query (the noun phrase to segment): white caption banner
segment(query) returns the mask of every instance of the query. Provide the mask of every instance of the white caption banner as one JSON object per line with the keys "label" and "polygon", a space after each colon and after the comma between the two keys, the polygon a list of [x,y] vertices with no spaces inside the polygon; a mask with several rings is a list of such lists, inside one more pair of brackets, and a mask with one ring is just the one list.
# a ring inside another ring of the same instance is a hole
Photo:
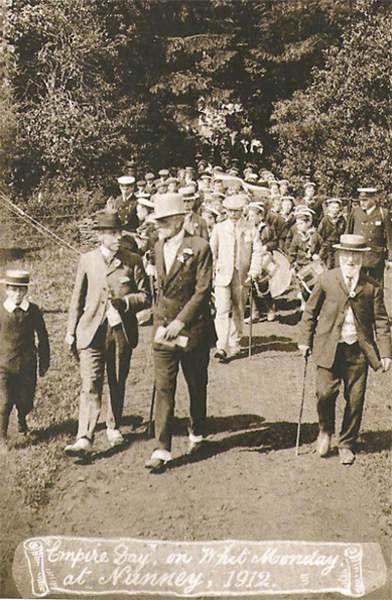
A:
{"label": "white caption banner", "polygon": [[259,542],[235,540],[184,542],[118,538],[85,538],[61,536],[47,536],[26,540],[18,546],[14,556],[13,576],[19,592],[23,598],[102,596],[112,597],[118,595],[161,597],[237,597],[313,593],[340,593],[346,596],[359,598],[386,584],[386,567],[379,544],[284,541],[267,541]]}

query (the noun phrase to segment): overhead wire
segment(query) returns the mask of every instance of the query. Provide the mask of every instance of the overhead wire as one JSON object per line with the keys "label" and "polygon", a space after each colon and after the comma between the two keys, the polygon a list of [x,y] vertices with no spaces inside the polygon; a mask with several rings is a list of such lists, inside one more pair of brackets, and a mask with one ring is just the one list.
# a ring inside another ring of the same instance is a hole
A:
{"label": "overhead wire", "polygon": [[0,192],[0,199],[6,207],[28,224],[29,224],[38,231],[38,232],[47,237],[55,240],[57,244],[65,249],[77,254],[82,254],[82,252],[64,240],[48,228],[40,223],[35,219],[29,215],[22,209],[15,204],[2,192]]}

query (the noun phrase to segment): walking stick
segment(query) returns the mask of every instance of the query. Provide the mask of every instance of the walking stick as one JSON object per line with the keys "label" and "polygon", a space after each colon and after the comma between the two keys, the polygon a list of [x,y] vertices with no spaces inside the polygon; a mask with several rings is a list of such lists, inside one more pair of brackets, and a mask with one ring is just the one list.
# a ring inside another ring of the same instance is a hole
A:
{"label": "walking stick", "polygon": [[250,305],[249,312],[249,339],[248,356],[250,360],[251,358],[252,342],[252,322],[253,318],[252,311],[252,292],[253,282],[252,278],[250,282],[249,293],[249,307]]}
{"label": "walking stick", "polygon": [[156,391],[155,382],[154,382],[152,391],[151,402],[149,419],[148,428],[148,437],[152,439],[155,435],[155,426],[153,418],[154,412],[155,399],[155,395]]}
{"label": "walking stick", "polygon": [[[152,439],[155,435],[154,410],[155,404],[155,398],[156,390],[155,381],[154,381],[151,398],[150,410],[148,428],[148,437]],[[152,311],[154,308],[156,299],[155,294],[154,277],[151,275],[149,275],[149,281],[151,293],[152,303]],[[152,348],[150,351],[152,352]]]}
{"label": "walking stick", "polygon": [[308,361],[308,354],[306,354],[305,358],[303,376],[302,394],[301,401],[300,410],[297,428],[296,447],[295,451],[295,455],[298,456],[299,445],[300,439],[300,433],[301,425],[303,410],[305,394],[306,380]]}

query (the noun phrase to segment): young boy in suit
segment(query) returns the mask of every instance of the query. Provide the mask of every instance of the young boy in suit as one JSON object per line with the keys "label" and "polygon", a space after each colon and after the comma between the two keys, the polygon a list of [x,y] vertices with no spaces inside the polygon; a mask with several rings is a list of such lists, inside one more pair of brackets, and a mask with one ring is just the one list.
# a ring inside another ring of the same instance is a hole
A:
{"label": "young boy in suit", "polygon": [[[42,315],[37,305],[29,302],[27,295],[30,275],[28,271],[18,270],[7,270],[4,282],[6,286],[6,300],[0,307],[0,453],[4,454],[8,449],[6,441],[9,419],[13,406],[17,408],[18,422],[18,428],[21,433],[27,433],[26,415],[32,410],[36,386],[37,368],[37,355],[40,377],[44,376],[49,366],[50,356],[48,335]],[[36,347],[36,336],[39,343]]]}

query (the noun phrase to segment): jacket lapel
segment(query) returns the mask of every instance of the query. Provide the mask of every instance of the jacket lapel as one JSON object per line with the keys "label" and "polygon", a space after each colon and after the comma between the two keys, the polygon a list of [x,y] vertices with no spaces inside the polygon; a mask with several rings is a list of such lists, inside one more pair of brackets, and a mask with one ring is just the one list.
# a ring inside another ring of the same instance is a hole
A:
{"label": "jacket lapel", "polygon": [[193,236],[189,235],[188,236],[186,232],[184,238],[177,252],[176,256],[169,272],[167,275],[165,285],[167,285],[177,274],[183,267],[187,259],[186,257],[182,262],[179,258],[183,252],[184,248],[189,248],[193,250],[191,246],[190,242]]}
{"label": "jacket lapel", "polygon": [[111,261],[107,266],[107,270],[106,274],[109,275],[122,265],[122,263],[120,259],[115,255]]}
{"label": "jacket lapel", "polygon": [[175,258],[168,274],[167,273],[166,283],[168,283],[178,272],[183,266],[184,263],[180,261],[178,257],[180,256],[183,250],[187,245],[186,237],[185,236],[176,254]]}
{"label": "jacket lapel", "polygon": [[164,281],[166,277],[166,272],[164,264],[163,253],[163,240],[158,240],[158,241],[155,248],[155,260],[158,278],[162,281]]}
{"label": "jacket lapel", "polygon": [[[364,278],[362,273],[361,272],[356,286],[354,292],[354,297],[358,296],[361,293],[365,286],[366,282]],[[339,280],[340,285],[345,293],[346,296],[350,298],[350,294],[345,282],[341,269],[339,269],[338,282]]]}
{"label": "jacket lapel", "polygon": [[340,286],[342,289],[346,297],[349,297],[349,292],[346,284],[342,273],[341,268],[339,268],[338,277],[338,279]]}

